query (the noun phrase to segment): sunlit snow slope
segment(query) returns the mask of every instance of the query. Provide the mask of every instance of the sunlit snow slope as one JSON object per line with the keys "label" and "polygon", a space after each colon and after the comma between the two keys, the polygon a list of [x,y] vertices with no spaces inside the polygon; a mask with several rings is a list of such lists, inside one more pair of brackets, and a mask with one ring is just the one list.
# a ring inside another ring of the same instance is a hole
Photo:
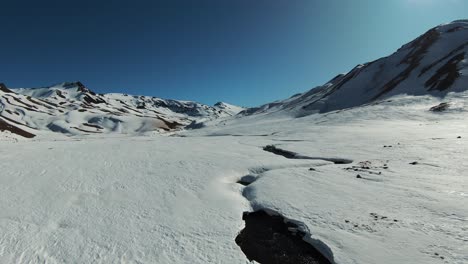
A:
{"label": "sunlit snow slope", "polygon": [[456,92],[468,90],[468,64],[466,59],[468,50],[468,20],[460,20],[433,28],[415,40],[403,46],[397,51],[391,55],[371,62],[359,65],[346,74],[340,74],[324,85],[315,88],[305,93],[296,95],[288,99],[267,104],[257,108],[248,109],[244,114],[254,114],[278,112],[301,116],[319,112],[325,112],[358,106],[378,101],[398,94],[443,96],[449,92]]}

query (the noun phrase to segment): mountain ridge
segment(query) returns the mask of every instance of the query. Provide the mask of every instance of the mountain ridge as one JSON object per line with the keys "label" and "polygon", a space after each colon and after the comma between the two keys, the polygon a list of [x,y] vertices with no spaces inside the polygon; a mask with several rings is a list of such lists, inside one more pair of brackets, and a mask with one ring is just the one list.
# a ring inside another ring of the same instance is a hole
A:
{"label": "mountain ridge", "polygon": [[34,134],[44,131],[58,132],[69,135],[78,135],[107,133],[140,134],[152,132],[166,132],[180,129],[195,121],[210,120],[231,116],[244,109],[224,103],[220,103],[216,106],[210,106],[191,101],[180,101],[147,96],[140,96],[114,93],[104,94],[97,94],[80,82],[65,82],[47,87],[33,88],[7,88],[5,84],[0,85],[0,120],[5,123],[0,130],[6,130],[15,134],[25,135],[25,133],[17,133],[21,130]]}
{"label": "mountain ridge", "polygon": [[414,40],[404,45],[391,55],[363,64],[359,64],[347,73],[338,75],[325,84],[314,88],[304,93],[295,95],[287,99],[265,104],[259,107],[249,108],[240,114],[244,115],[286,113],[298,117],[316,113],[322,113],[359,106],[387,98],[399,94],[421,95],[426,94],[437,96],[442,96],[451,91],[457,92],[467,90],[468,86],[464,85],[468,80],[468,66],[465,59],[468,51],[468,20],[457,20],[447,24],[442,24],[429,30]]}
{"label": "mountain ridge", "polygon": [[468,64],[466,58],[468,50],[468,20],[457,20],[434,27],[412,41],[403,45],[391,55],[363,64],[359,64],[347,73],[337,75],[325,84],[288,98],[248,109],[221,102],[210,106],[191,101],[164,99],[156,97],[131,95],[118,93],[98,94],[88,88],[80,81],[62,83],[40,88],[9,88],[4,84],[0,83],[0,119],[2,123],[0,130],[25,135],[47,132],[58,132],[68,135],[83,135],[107,133],[142,134],[157,132],[168,132],[187,128],[191,129],[204,127],[206,121],[221,120],[235,116],[238,118],[255,115],[283,115],[298,117],[356,107],[385,100],[396,95],[427,95],[443,97],[452,92],[468,91]]}

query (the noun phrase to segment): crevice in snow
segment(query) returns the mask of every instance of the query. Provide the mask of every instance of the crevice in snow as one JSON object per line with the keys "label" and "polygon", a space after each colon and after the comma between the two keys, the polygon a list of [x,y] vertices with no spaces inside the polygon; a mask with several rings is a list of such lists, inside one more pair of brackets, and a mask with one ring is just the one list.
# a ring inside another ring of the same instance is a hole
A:
{"label": "crevice in snow", "polygon": [[255,261],[261,263],[305,263],[328,264],[332,263],[329,259],[310,243],[306,242],[304,239],[307,235],[307,231],[301,223],[289,220],[279,214],[269,210],[260,210],[253,212],[245,212],[242,217],[245,222],[245,227],[238,235],[235,240],[246,256],[251,261]]}
{"label": "crevice in snow", "polygon": [[237,182],[238,183],[244,186],[247,186],[256,181],[257,177],[257,176],[251,174],[247,174],[249,175],[246,175],[240,178]]}
{"label": "crevice in snow", "polygon": [[274,145],[268,145],[264,147],[263,146],[263,150],[278,155],[282,156],[289,159],[299,159],[320,160],[329,161],[338,164],[349,164],[353,162],[353,160],[341,158],[336,158],[316,157],[312,157],[301,155],[297,153],[279,148]]}
{"label": "crevice in snow", "polygon": [[[252,204],[253,212],[244,212],[242,218],[245,222],[245,228],[236,236],[235,241],[249,260],[261,263],[295,263],[330,264],[335,263],[332,251],[326,244],[317,239],[313,239],[309,230],[305,224],[297,220],[289,219],[285,217],[275,210]],[[272,170],[267,168],[252,168],[250,173],[240,178],[237,182],[242,185],[247,186],[258,180],[263,173]],[[253,198],[250,186],[242,189],[242,196],[250,202]]]}

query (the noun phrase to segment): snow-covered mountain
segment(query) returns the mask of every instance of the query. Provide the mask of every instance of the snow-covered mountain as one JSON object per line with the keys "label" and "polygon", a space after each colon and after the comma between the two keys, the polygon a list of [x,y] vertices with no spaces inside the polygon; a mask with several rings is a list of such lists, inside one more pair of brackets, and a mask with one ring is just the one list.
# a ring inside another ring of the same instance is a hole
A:
{"label": "snow-covered mountain", "polygon": [[39,131],[48,131],[59,132],[72,135],[98,133],[142,133],[154,131],[168,131],[178,129],[198,120],[211,120],[234,115],[244,109],[224,103],[217,103],[214,107],[190,101],[167,100],[148,96],[133,96],[125,94],[97,94],[86,87],[80,82],[68,82],[44,88],[29,88],[9,89],[3,83],[0,87],[0,130],[6,130],[27,137],[31,137]]}
{"label": "snow-covered mountain", "polygon": [[248,115],[266,113],[285,113],[297,116],[302,116],[314,113],[320,113],[354,107],[382,100],[389,97],[402,94],[413,95],[431,95],[441,97],[450,92],[457,92],[468,90],[468,63],[466,59],[468,48],[468,20],[459,20],[451,23],[437,26],[411,42],[403,46],[392,55],[367,63],[358,65],[348,73],[338,75],[324,85],[314,88],[307,92],[295,95],[288,99],[274,102],[259,107],[246,110],[243,114]]}
{"label": "snow-covered mountain", "polygon": [[304,93],[258,107],[246,109],[221,102],[211,106],[189,101],[168,100],[145,96],[133,96],[125,94],[96,94],[79,82],[64,83],[44,88],[31,88],[9,89],[4,85],[0,85],[0,131],[8,131],[28,137],[43,131],[52,131],[72,135],[100,133],[116,133],[139,134],[154,131],[168,131],[186,127],[191,128],[204,127],[207,122],[240,114],[239,116],[266,114],[277,114],[297,117],[355,107],[387,100],[394,95],[430,95],[442,98],[450,92],[460,92],[468,90],[468,64],[465,58],[468,50],[468,20],[460,20],[437,26],[411,42],[403,46],[393,54],[375,61],[359,65],[346,74],[340,74],[325,84]]}

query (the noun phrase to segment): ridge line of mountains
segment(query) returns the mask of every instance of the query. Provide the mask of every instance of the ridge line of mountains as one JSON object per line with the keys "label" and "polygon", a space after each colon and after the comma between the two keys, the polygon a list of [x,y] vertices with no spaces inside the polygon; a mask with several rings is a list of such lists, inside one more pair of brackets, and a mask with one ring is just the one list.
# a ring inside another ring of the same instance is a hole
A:
{"label": "ridge line of mountains", "polygon": [[361,106],[401,94],[417,96],[428,95],[444,98],[448,93],[468,91],[468,64],[466,58],[468,50],[468,20],[458,20],[451,23],[440,25],[431,29],[419,37],[405,45],[389,56],[367,63],[358,65],[348,73],[338,75],[325,84],[286,99],[247,109],[221,102],[211,106],[189,101],[168,100],[155,97],[113,93],[109,94],[98,94],[89,89],[80,82],[68,82],[42,88],[10,88],[0,83],[0,133],[4,131],[22,137],[31,138],[40,133],[56,132],[68,135],[81,135],[111,133],[138,134],[167,132],[185,128],[193,128],[202,127],[203,122],[213,120],[255,115],[289,115],[293,117],[299,117]]}

